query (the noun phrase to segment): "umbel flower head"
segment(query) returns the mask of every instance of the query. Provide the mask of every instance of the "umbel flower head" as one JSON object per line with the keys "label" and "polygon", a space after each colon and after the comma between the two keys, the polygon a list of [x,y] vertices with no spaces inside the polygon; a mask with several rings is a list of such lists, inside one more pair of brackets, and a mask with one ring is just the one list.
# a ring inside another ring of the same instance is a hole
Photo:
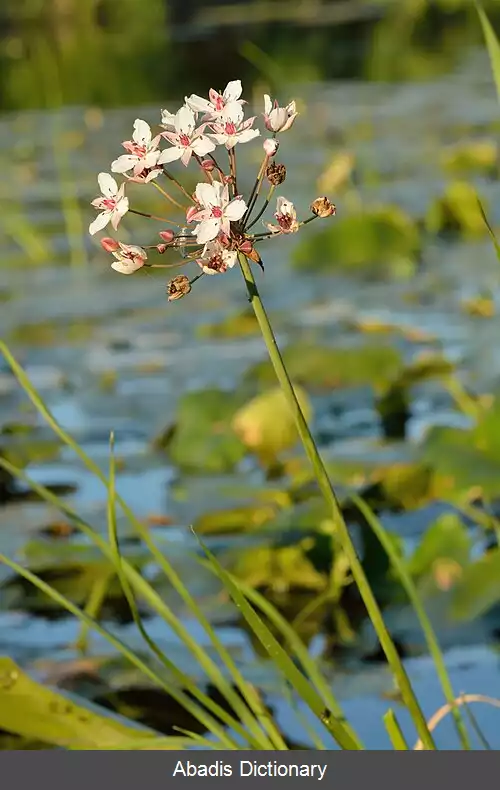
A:
{"label": "umbel flower head", "polygon": [[[264,215],[274,197],[274,192],[286,179],[286,167],[275,159],[280,144],[279,135],[291,128],[298,115],[294,100],[284,106],[264,95],[264,128],[270,134],[261,141],[262,161],[253,184],[248,191],[241,190],[238,178],[236,148],[261,136],[254,114],[246,117],[241,80],[231,80],[223,91],[210,89],[207,98],[193,93],[175,113],[162,108],[156,135],[145,120],[135,119],[131,139],[121,143],[126,152],[110,163],[111,173],[122,175],[125,180],[119,185],[113,176],[106,172],[99,173],[98,182],[102,194],[91,202],[99,212],[88,228],[91,236],[110,225],[115,232],[125,214],[142,216],[161,224],[155,232],[156,243],[146,243],[134,237],[130,244],[108,236],[101,238],[102,249],[112,256],[111,269],[130,276],[140,269],[184,267],[195,263],[197,274],[191,278],[183,274],[176,275],[167,285],[167,300],[175,301],[189,294],[195,281],[206,275],[225,274],[243,257],[264,268],[258,247],[267,240],[296,233],[313,219],[333,216],[337,209],[325,196],[311,202],[309,217],[300,220],[293,201],[277,195],[274,221],[269,222]],[[132,208],[125,193],[126,182],[153,187],[165,198],[167,209],[159,216]],[[182,184],[182,178],[167,169],[180,166],[197,170],[199,180],[193,193]],[[261,219],[264,230],[258,231],[254,228]],[[155,263],[156,256],[160,256],[161,263]]]}

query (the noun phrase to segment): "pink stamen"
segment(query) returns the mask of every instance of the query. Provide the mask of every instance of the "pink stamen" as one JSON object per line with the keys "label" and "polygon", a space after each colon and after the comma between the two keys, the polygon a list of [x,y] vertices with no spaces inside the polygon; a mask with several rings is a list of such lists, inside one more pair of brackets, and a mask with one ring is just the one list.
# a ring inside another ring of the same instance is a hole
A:
{"label": "pink stamen", "polygon": [[237,131],[236,126],[233,122],[227,122],[225,125],[225,131],[227,135],[232,135],[236,134]]}
{"label": "pink stamen", "polygon": [[220,207],[216,206],[215,206],[213,207],[212,208],[212,217],[217,218],[217,219],[222,217],[223,213]]}
{"label": "pink stamen", "polygon": [[113,211],[115,209],[116,205],[116,200],[115,200],[111,198],[103,198],[102,203],[102,207],[107,210],[109,211]]}
{"label": "pink stamen", "polygon": [[225,103],[224,98],[220,95],[218,95],[215,101],[215,106],[217,111],[221,111],[224,109]]}
{"label": "pink stamen", "polygon": [[191,142],[189,137],[185,134],[180,134],[179,137],[179,144],[185,147],[189,147]]}
{"label": "pink stamen", "polygon": [[127,141],[123,143],[123,146],[128,153],[141,157],[145,156],[146,152],[146,147],[138,144],[132,141]]}

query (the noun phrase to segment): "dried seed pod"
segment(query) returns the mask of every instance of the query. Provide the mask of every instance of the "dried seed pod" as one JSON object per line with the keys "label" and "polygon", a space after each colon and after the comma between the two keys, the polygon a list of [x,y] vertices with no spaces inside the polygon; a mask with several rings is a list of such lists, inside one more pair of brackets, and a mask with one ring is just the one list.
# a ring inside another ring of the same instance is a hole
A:
{"label": "dried seed pod", "polygon": [[315,199],[312,203],[310,207],[312,213],[317,216],[321,218],[326,218],[336,214],[336,207],[326,196],[322,196]]}
{"label": "dried seed pod", "polygon": [[189,279],[186,275],[178,275],[167,284],[167,294],[169,302],[179,299],[188,294],[191,290],[191,285]]}
{"label": "dried seed pod", "polygon": [[285,165],[278,163],[273,162],[266,168],[266,175],[267,179],[272,186],[277,186],[281,184],[285,181],[286,177],[286,169]]}

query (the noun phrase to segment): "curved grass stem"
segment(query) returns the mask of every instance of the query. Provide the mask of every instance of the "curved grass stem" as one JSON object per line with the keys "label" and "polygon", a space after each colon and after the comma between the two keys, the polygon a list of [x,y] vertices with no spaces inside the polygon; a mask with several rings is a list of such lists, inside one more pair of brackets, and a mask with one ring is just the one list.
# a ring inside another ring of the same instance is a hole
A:
{"label": "curved grass stem", "polygon": [[339,504],[314,439],[302,411],[275,338],[273,330],[262,301],[249,263],[245,256],[240,253],[239,261],[249,298],[255,313],[267,350],[278,380],[295,420],[300,438],[313,468],[319,488],[331,512],[336,531],[351,568],[352,574],[399,688],[404,702],[410,713],[420,738],[426,749],[435,750],[435,743],[408,676],[388,630],[357,553]]}

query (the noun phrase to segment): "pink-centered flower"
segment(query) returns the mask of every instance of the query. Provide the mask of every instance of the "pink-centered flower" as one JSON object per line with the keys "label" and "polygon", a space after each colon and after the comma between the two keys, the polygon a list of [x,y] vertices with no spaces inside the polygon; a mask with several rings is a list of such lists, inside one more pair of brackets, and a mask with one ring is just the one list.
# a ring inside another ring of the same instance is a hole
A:
{"label": "pink-centered flower", "polygon": [[206,114],[208,120],[214,120],[219,116],[228,104],[235,103],[240,107],[245,102],[240,97],[242,93],[242,85],[240,80],[236,80],[228,83],[222,94],[211,88],[209,92],[209,100],[203,98],[195,94],[185,98],[186,105],[196,112],[202,112]]}
{"label": "pink-centered flower", "polygon": [[260,135],[260,131],[252,128],[256,116],[245,120],[241,105],[235,102],[231,102],[226,105],[215,122],[211,123],[212,132],[209,136],[219,145],[225,145],[226,149],[230,150],[238,143],[244,143],[249,141]]}
{"label": "pink-centered flower", "polygon": [[118,188],[117,182],[110,174],[102,172],[98,176],[98,181],[102,196],[93,200],[91,204],[101,211],[89,227],[89,232],[92,236],[98,231],[103,229],[110,221],[114,230],[116,230],[121,219],[129,209],[129,202],[124,193],[125,189],[124,183]]}
{"label": "pink-centered flower", "polygon": [[245,201],[240,197],[229,200],[229,187],[215,180],[211,183],[198,183],[195,192],[195,197],[200,209],[194,213],[190,213],[189,221],[200,223],[192,233],[200,244],[204,244],[216,238],[222,230],[226,236],[230,236],[230,223],[240,220],[243,216],[247,207]]}
{"label": "pink-centered flower", "polygon": [[280,107],[277,101],[272,102],[270,96],[266,94],[264,96],[264,121],[267,129],[275,133],[287,131],[291,127],[297,115],[295,101],[290,102],[286,107]]}
{"label": "pink-centered flower", "polygon": [[204,273],[211,275],[226,272],[228,268],[232,268],[235,264],[237,259],[237,251],[230,251],[223,246],[217,238],[206,243],[201,256],[196,260]]}
{"label": "pink-centered flower", "polygon": [[133,245],[129,245],[119,242],[119,249],[111,252],[117,260],[111,264],[111,268],[120,273],[128,275],[132,274],[144,265],[147,258],[147,253],[143,248]]}
{"label": "pink-centered flower", "polygon": [[134,129],[132,140],[121,143],[128,153],[119,157],[111,163],[111,168],[112,172],[123,173],[133,170],[133,177],[140,176],[144,170],[151,170],[157,165],[160,154],[158,146],[162,135],[158,135],[153,138],[150,126],[144,121],[140,119],[136,119],[134,123]]}
{"label": "pink-centered flower", "polygon": [[283,197],[277,197],[277,208],[274,216],[279,224],[275,225],[268,223],[264,223],[268,230],[274,233],[293,233],[298,231],[300,226],[298,221],[294,204]]}
{"label": "pink-centered flower", "polygon": [[183,107],[176,113],[175,120],[175,132],[166,131],[161,134],[172,144],[171,148],[163,150],[158,159],[158,164],[165,164],[180,159],[183,164],[187,166],[193,154],[201,157],[215,150],[215,145],[208,137],[203,134],[204,127],[196,128],[196,120],[193,111],[187,107]]}

